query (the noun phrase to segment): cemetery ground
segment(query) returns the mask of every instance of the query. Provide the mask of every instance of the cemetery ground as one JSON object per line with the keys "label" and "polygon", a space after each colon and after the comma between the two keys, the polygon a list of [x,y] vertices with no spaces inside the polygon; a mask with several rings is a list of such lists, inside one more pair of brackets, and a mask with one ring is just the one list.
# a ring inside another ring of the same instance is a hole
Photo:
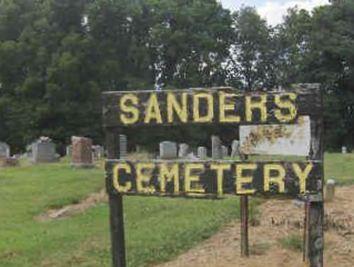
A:
{"label": "cemetery ground", "polygon": [[[239,204],[237,196],[218,201],[206,200],[179,199],[131,196],[124,198],[128,266],[149,266],[170,260],[162,266],[262,266],[301,266],[301,230],[292,224],[301,223],[302,208],[295,208],[291,200],[252,200],[250,238],[251,258],[246,261],[239,257]],[[57,210],[70,205],[81,203],[91,195],[100,192],[104,186],[104,174],[102,165],[93,169],[73,169],[66,159],[58,163],[31,166],[22,163],[21,167],[0,169],[0,266],[110,266],[110,243],[108,217],[108,207],[104,197],[92,201],[90,208],[56,219],[43,219],[42,215],[49,210]],[[327,205],[326,210],[334,210],[341,216],[347,212],[353,212],[354,200],[354,154],[325,154],[325,173],[326,179],[334,177],[342,187],[337,189],[335,201]],[[331,220],[339,226],[338,232],[334,226],[326,233],[326,244],[325,255],[338,266],[354,266],[353,255],[353,225],[348,222]]]}

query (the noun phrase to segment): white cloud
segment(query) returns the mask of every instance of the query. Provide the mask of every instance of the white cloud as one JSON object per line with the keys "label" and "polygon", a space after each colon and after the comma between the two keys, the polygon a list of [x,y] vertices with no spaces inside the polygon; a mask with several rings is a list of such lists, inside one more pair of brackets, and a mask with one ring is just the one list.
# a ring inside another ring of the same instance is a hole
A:
{"label": "white cloud", "polygon": [[321,5],[325,5],[328,4],[328,0],[300,0],[284,1],[280,2],[276,1],[272,1],[268,0],[265,4],[258,7],[257,9],[260,15],[267,20],[270,25],[275,25],[281,23],[283,20],[283,16],[285,16],[287,12],[288,9],[296,6],[300,9],[304,9],[310,11],[314,8]]}

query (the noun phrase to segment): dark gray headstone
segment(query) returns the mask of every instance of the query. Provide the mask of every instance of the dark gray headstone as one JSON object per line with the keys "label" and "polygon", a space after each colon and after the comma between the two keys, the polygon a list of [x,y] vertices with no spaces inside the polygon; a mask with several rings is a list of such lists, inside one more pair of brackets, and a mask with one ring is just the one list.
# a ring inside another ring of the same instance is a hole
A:
{"label": "dark gray headstone", "polygon": [[128,142],[127,137],[126,135],[119,135],[119,150],[120,158],[123,159],[127,157],[128,146]]}
{"label": "dark gray headstone", "polygon": [[217,136],[213,136],[211,137],[212,143],[212,159],[221,159],[222,157],[221,141],[219,137]]}
{"label": "dark gray headstone", "polygon": [[177,158],[177,145],[175,142],[165,141],[163,142],[161,142],[159,146],[160,151],[160,155],[159,153],[161,159],[173,159]]}

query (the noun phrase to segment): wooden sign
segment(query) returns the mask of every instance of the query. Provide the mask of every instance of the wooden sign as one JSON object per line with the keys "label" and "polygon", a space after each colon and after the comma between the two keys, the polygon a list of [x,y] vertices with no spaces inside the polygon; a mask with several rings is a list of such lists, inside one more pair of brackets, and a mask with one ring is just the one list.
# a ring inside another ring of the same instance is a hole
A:
{"label": "wooden sign", "polygon": [[162,91],[144,91],[110,92],[103,93],[103,119],[105,127],[163,125],[210,124],[268,124],[272,123],[283,124],[295,123],[299,115],[308,115],[312,116],[320,114],[321,99],[313,91],[303,91],[299,90],[290,92],[254,92],[245,94],[231,88],[215,88],[213,89],[197,89]]}
{"label": "wooden sign", "polygon": [[320,162],[309,161],[303,162],[287,162],[273,161],[267,162],[261,161],[257,162],[227,161],[167,161],[163,160],[141,161],[109,160],[106,165],[106,169],[108,176],[110,194],[147,195],[198,197],[222,196],[226,194],[246,195],[263,194],[284,194],[293,195],[318,192],[317,182],[321,177],[321,166]]}
{"label": "wooden sign", "polygon": [[[323,139],[322,98],[318,84],[303,84],[294,87],[287,91],[278,91],[266,92],[262,91],[244,92],[231,88],[189,89],[183,90],[106,92],[102,94],[103,110],[103,122],[106,132],[106,144],[108,151],[108,159],[106,163],[106,186],[109,197],[113,267],[126,267],[123,207],[123,195],[171,196],[188,197],[221,197],[228,194],[241,196],[241,251],[244,256],[248,256],[248,195],[298,195],[306,199],[304,257],[309,266],[323,266],[323,204],[322,200],[323,178]],[[148,133],[149,126],[167,126],[176,125],[182,127],[189,124],[208,125],[212,127],[220,125],[233,125],[240,130],[241,155],[243,160],[160,160],[132,161],[120,159],[119,142],[119,134],[128,127],[135,127]],[[262,161],[248,160],[246,156],[255,154],[307,156],[305,161]]]}

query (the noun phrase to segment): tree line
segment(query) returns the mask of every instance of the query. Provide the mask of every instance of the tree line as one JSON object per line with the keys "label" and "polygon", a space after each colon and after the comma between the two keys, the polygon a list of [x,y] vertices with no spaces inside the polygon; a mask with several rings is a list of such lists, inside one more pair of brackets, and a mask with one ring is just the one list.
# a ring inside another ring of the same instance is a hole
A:
{"label": "tree line", "polygon": [[[233,86],[244,90],[269,89],[288,86],[293,83],[320,83],[325,96],[325,136],[327,149],[339,149],[342,145],[354,147],[354,0],[332,1],[332,4],[316,8],[311,12],[294,8],[289,10],[283,22],[276,26],[270,26],[252,7],[244,7],[232,13],[215,0],[0,0],[0,140],[8,142],[17,151],[23,150],[24,146],[41,135],[50,136],[60,144],[68,143],[71,135],[89,136],[99,143],[103,143],[100,96],[102,91],[223,86]],[[191,135],[206,136],[207,132],[195,128],[190,130]],[[149,137],[142,135],[139,140],[148,144]],[[175,136],[183,136],[185,131],[174,131]]]}

